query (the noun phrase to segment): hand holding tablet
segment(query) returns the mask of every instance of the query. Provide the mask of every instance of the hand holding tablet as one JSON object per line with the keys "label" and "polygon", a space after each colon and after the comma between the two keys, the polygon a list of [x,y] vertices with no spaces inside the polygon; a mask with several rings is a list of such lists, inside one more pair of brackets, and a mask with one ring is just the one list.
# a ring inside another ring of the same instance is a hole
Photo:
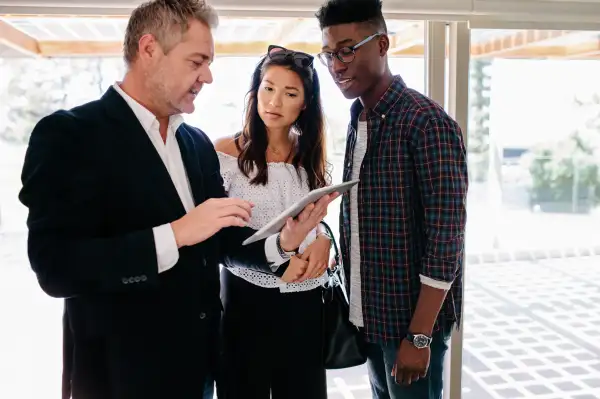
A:
{"label": "hand holding tablet", "polygon": [[281,231],[290,217],[294,218],[300,214],[308,205],[318,202],[323,196],[335,193],[343,194],[349,190],[360,181],[358,180],[353,180],[347,182],[313,190],[300,200],[295,203],[264,226],[254,234],[243,242],[243,246],[268,237]]}

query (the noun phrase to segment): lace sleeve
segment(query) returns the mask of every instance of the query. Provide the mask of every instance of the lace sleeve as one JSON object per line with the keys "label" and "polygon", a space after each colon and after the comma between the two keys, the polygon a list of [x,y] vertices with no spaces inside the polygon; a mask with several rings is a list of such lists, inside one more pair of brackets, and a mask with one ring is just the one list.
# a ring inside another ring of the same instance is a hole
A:
{"label": "lace sleeve", "polygon": [[325,180],[326,186],[331,186],[333,183],[333,176],[332,178],[333,172],[333,166],[331,163],[327,162],[326,164],[325,173]]}
{"label": "lace sleeve", "polygon": [[238,166],[236,158],[227,154],[221,152],[217,152],[218,157],[220,164],[220,172],[224,182],[224,188],[227,193],[229,193],[232,180],[238,172]]}

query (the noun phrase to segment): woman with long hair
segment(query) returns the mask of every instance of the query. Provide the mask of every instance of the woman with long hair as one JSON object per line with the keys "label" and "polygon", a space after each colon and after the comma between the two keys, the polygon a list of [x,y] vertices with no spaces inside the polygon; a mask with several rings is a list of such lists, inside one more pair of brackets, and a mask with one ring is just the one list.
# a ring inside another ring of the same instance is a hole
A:
{"label": "woman with long hair", "polygon": [[[315,399],[326,398],[326,375],[322,360],[322,308],[321,287],[327,279],[326,269],[329,262],[330,238],[316,227],[307,237],[290,261],[290,267],[298,262],[307,262],[306,272],[298,279],[292,280],[243,269],[222,269],[223,329],[224,366],[219,391],[226,399]],[[247,200],[254,204],[249,227],[259,229],[311,190],[329,185],[330,179],[326,159],[324,118],[321,105],[319,81],[311,55],[270,45],[267,55],[262,58],[253,74],[247,100],[243,131],[231,137],[218,140],[215,145],[219,157],[225,188],[229,195]]]}

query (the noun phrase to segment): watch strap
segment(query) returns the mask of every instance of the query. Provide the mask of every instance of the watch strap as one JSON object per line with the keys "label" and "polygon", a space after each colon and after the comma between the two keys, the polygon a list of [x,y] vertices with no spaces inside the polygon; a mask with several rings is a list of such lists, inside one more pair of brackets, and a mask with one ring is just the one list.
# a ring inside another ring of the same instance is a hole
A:
{"label": "watch strap", "polygon": [[[424,334],[414,334],[410,332],[409,331],[406,335],[406,339],[417,348],[425,348],[430,346],[432,341],[432,337],[430,337]],[[418,341],[417,343],[414,341]]]}
{"label": "watch strap", "polygon": [[289,252],[285,251],[281,246],[281,234],[278,234],[276,240],[276,246],[279,253],[281,257],[285,259],[289,259],[297,253],[293,251],[291,252]]}

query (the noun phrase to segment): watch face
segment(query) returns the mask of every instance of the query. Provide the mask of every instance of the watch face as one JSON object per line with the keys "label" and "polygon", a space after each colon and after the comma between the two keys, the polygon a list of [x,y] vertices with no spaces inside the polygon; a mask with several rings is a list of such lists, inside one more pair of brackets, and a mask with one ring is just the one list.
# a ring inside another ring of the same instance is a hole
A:
{"label": "watch face", "polygon": [[413,343],[415,347],[420,348],[424,348],[428,346],[429,344],[429,338],[424,335],[416,335],[415,334]]}

